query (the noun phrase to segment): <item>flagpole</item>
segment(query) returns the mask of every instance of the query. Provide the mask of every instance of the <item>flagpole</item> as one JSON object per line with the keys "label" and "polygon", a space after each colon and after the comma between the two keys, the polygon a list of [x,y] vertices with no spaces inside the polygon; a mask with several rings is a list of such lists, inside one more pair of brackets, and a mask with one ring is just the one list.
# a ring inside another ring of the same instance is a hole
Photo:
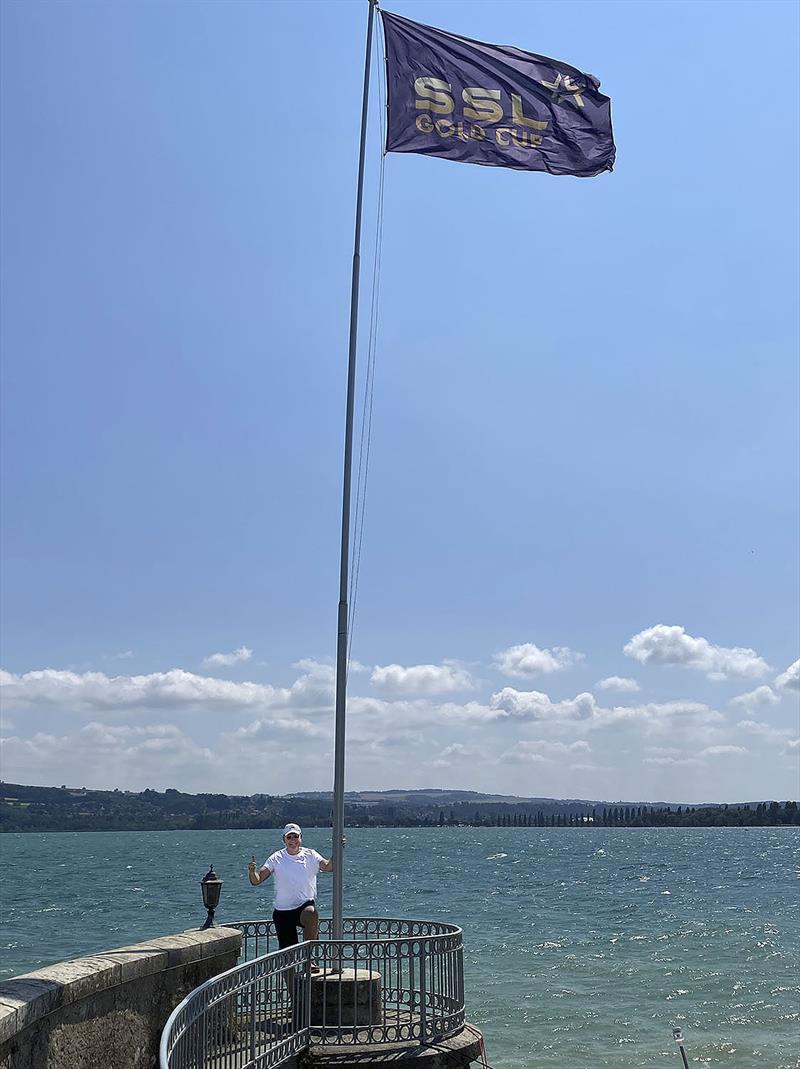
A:
{"label": "flagpole", "polygon": [[361,232],[371,53],[374,13],[377,0],[368,0],[369,5],[362,104],[351,294],[343,485],[336,677],[333,813],[333,940],[342,939],[344,854],[344,789],[346,696],[349,624],[348,592],[353,424],[356,366]]}

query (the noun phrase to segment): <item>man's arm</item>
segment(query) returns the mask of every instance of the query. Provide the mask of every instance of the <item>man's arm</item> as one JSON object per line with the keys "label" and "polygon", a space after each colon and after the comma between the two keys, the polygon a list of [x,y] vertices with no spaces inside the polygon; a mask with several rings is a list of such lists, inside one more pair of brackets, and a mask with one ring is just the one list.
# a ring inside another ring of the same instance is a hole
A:
{"label": "man's arm", "polygon": [[[319,870],[325,872],[333,872],[333,860],[327,860],[321,857],[320,856]],[[346,837],[342,835],[342,846],[346,846]]]}
{"label": "man's arm", "polygon": [[250,884],[256,886],[265,881],[272,875],[272,871],[264,864],[259,871],[256,868],[256,860],[254,854],[248,865],[248,876]]}

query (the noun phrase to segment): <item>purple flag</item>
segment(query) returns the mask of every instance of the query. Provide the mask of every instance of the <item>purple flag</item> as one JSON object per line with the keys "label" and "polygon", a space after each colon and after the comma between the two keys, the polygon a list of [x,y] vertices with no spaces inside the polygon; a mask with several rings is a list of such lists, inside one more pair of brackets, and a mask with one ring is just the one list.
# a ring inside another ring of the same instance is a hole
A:
{"label": "purple flag", "polygon": [[386,151],[425,153],[464,162],[587,177],[612,170],[615,157],[609,98],[599,93],[599,80],[562,62],[511,47],[481,43],[382,11],[387,57],[388,123]]}

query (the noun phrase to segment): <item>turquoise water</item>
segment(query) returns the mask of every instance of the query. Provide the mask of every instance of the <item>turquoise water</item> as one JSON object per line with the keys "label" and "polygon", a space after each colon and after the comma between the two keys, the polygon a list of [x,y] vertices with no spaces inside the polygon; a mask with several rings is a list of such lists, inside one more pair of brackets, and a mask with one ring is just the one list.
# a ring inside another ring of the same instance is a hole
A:
{"label": "turquoise water", "polygon": [[[468,1018],[485,1032],[488,1060],[495,1069],[681,1069],[681,1057],[671,1038],[671,1026],[681,1024],[691,1065],[796,1069],[800,1064],[800,908],[800,828],[750,829],[351,829],[347,838],[346,913],[445,919],[464,927]],[[251,888],[245,866],[252,852],[262,861],[279,843],[277,831],[10,834],[0,837],[3,915],[1,976],[10,976],[48,963],[196,926],[204,919],[198,882],[212,861],[224,879],[218,921],[267,917],[271,912],[271,887]],[[306,831],[304,843],[329,854],[330,830]],[[321,876],[320,910],[328,912],[330,877]]]}

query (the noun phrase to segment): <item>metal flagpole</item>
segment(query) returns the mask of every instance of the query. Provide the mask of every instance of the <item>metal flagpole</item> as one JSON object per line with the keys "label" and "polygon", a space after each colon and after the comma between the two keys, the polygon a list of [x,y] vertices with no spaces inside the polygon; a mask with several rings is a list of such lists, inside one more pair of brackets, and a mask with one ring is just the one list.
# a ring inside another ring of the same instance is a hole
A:
{"label": "metal flagpole", "polygon": [[369,8],[362,106],[351,295],[342,513],[336,680],[333,833],[333,939],[340,940],[342,936],[344,845],[344,787],[346,696],[349,618],[348,600],[351,480],[354,400],[355,388],[362,207],[372,39],[374,16],[377,0],[369,0]]}

